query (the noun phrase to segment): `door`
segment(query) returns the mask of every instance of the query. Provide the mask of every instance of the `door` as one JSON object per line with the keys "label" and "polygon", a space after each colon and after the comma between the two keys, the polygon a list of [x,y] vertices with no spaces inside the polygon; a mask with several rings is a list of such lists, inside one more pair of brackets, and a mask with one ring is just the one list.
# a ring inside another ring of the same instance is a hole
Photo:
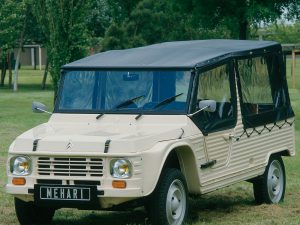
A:
{"label": "door", "polygon": [[[213,182],[219,177],[223,176],[222,172],[229,164],[231,157],[233,137],[234,135],[234,129],[237,119],[237,114],[236,93],[234,80],[234,71],[232,62],[220,64],[207,70],[201,71],[198,72],[196,83],[196,93],[194,96],[194,104],[195,106],[193,110],[195,112],[200,111],[191,118],[204,134],[202,142],[205,159],[201,159],[200,172],[200,184],[204,186]],[[199,111],[201,106],[200,102],[204,100],[213,100],[216,104],[215,111],[205,110]]]}

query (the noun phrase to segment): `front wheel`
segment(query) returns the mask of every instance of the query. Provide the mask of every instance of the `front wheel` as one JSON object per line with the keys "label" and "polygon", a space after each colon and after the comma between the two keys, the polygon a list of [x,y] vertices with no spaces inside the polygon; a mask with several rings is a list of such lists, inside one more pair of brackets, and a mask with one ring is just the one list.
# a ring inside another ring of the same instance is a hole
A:
{"label": "front wheel", "polygon": [[177,169],[167,168],[162,173],[156,188],[150,197],[147,207],[152,224],[159,225],[181,225],[184,221],[186,217],[188,209],[187,185],[184,177],[181,172]]}
{"label": "front wheel", "polygon": [[23,225],[39,225],[50,224],[54,215],[55,211],[55,209],[43,207],[39,207],[35,206],[33,202],[26,202],[21,200],[17,198],[15,198],[15,208],[16,214],[20,224]]}
{"label": "front wheel", "polygon": [[271,156],[269,160],[269,162],[263,175],[255,181],[254,180],[253,187],[255,200],[257,204],[268,203],[266,204],[278,203],[284,200],[286,181],[285,169],[283,161],[281,157],[279,156]]}

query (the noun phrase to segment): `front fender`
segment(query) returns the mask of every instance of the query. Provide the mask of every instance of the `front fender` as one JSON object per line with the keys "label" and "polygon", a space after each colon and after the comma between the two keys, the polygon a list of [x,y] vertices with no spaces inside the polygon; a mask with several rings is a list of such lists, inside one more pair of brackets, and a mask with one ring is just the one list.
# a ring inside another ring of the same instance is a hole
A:
{"label": "front fender", "polygon": [[[198,173],[197,169],[191,173],[191,171],[187,171],[187,169],[194,165],[197,168],[193,150],[192,149],[191,144],[186,140],[183,139],[179,141],[177,140],[165,141],[157,143],[152,149],[143,153],[144,177],[143,188],[143,192],[144,196],[150,195],[154,190],[157,184],[164,165],[169,154],[174,150],[176,150],[179,160],[181,169],[183,173],[187,180],[189,191],[195,192],[195,184],[197,187],[197,182],[193,181],[194,185],[190,185],[189,178],[194,180],[196,175],[198,180]],[[189,152],[188,154],[184,154],[183,149],[187,149]],[[188,159],[184,156],[190,156],[188,161],[185,161]],[[193,174],[192,176],[187,176],[187,174]],[[177,149],[182,149],[180,150],[177,153]],[[193,164],[189,166],[186,165]]]}

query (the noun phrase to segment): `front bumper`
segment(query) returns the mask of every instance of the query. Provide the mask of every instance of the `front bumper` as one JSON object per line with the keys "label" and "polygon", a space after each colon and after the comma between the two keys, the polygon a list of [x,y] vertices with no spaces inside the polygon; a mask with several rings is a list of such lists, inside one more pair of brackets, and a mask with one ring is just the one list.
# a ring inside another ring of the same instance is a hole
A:
{"label": "front bumper", "polygon": [[[118,205],[127,201],[133,200],[138,198],[143,197],[143,192],[141,188],[134,187],[130,188],[123,189],[107,188],[102,188],[101,186],[97,186],[97,199],[100,208],[110,208],[114,206]],[[23,200],[24,201],[28,202],[29,201],[34,201],[34,192],[35,194],[34,186],[28,185],[20,186],[16,186],[12,184],[7,184],[6,187],[6,192],[13,195],[18,198]]]}
{"label": "front bumper", "polygon": [[[72,176],[70,168],[69,176],[59,173],[60,169],[55,171],[54,165],[50,165],[49,167],[56,172],[46,173],[43,169],[41,173],[39,161],[40,156],[31,156],[33,172],[28,176],[24,176],[26,183],[25,185],[14,185],[12,181],[15,176],[9,173],[8,176],[8,182],[6,186],[6,192],[13,195],[18,198],[22,199],[24,201],[34,201],[34,188],[36,184],[48,184],[71,185],[78,186],[93,183],[92,185],[96,186],[98,202],[101,208],[109,208],[127,201],[143,197],[144,196],[143,187],[143,178],[142,174],[143,169],[141,156],[128,157],[131,161],[133,165],[133,174],[131,178],[127,179],[123,179],[126,183],[126,188],[122,189],[113,187],[112,184],[114,180],[122,180],[114,178],[110,175],[109,166],[111,158],[103,158],[103,168],[102,175],[97,177],[89,173],[85,176]],[[85,170],[91,170],[91,166],[87,165]],[[55,156],[51,157],[51,161]]]}

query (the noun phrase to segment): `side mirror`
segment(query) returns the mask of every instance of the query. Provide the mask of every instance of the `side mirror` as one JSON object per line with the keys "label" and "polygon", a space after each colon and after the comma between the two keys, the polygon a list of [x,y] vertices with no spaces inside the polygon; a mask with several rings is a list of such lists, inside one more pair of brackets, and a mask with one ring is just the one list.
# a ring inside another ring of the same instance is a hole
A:
{"label": "side mirror", "polygon": [[216,101],[212,100],[201,100],[203,101],[199,101],[198,106],[199,108],[200,109],[195,112],[191,114],[186,115],[190,117],[191,117],[195,115],[196,114],[197,114],[202,111],[213,112],[217,111],[216,110]]}
{"label": "side mirror", "polygon": [[32,105],[32,111],[35,113],[41,113],[45,112],[51,114],[53,114],[47,111],[46,110],[46,106],[43,104],[39,102],[33,102]]}
{"label": "side mirror", "polygon": [[212,100],[203,100],[198,102],[200,103],[198,104],[199,108],[201,111],[214,112],[216,111],[216,101]]}

